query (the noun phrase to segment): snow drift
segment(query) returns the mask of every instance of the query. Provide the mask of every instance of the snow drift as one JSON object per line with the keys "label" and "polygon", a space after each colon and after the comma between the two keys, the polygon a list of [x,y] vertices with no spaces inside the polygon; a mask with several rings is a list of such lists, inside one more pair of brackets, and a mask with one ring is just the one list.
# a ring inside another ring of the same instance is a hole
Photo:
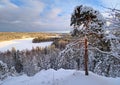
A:
{"label": "snow drift", "polygon": [[29,77],[25,75],[20,76],[16,77],[9,77],[3,81],[0,81],[0,85],[119,85],[120,83],[120,78],[109,78],[101,76],[99,76],[91,72],[90,71],[90,75],[89,76],[85,76],[84,73],[84,71],[68,70],[60,69],[56,71],[52,69],[48,69],[50,70],[43,70],[38,73],[34,76],[33,77]]}

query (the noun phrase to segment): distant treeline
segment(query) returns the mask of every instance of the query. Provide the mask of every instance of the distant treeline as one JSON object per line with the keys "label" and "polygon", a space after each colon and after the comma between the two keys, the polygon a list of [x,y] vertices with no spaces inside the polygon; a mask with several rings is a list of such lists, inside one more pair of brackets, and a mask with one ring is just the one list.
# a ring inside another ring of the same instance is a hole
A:
{"label": "distant treeline", "polygon": [[50,37],[40,36],[38,37],[33,39],[32,42],[33,43],[37,43],[49,41],[53,41],[59,39],[58,37]]}
{"label": "distant treeline", "polygon": [[64,38],[66,37],[63,38],[55,39],[52,44],[53,45],[57,48],[62,50],[65,49],[66,45],[70,43],[71,39],[70,41],[70,38]]}
{"label": "distant treeline", "polygon": [[71,39],[69,35],[65,35],[63,36],[62,34],[62,37],[48,37],[40,36],[36,38],[35,37],[32,41],[32,43],[37,43],[49,41],[53,41],[52,45],[55,45],[55,47],[60,49],[64,49],[67,44],[71,41]]}
{"label": "distant treeline", "polygon": [[55,33],[49,33],[35,32],[0,32],[0,41],[6,41],[16,39],[28,38],[32,37],[32,38],[40,36],[38,37],[42,36],[44,37],[51,36],[57,36],[61,34]]}

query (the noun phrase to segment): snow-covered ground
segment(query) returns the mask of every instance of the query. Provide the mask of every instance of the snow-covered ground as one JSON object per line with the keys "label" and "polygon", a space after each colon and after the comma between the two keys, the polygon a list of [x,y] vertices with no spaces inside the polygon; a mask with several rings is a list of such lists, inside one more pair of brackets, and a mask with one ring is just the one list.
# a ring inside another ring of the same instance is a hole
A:
{"label": "snow-covered ground", "polygon": [[32,39],[34,38],[27,38],[25,39],[14,40],[8,41],[0,42],[0,51],[2,51],[3,52],[9,50],[7,49],[11,50],[12,48],[13,47],[14,47],[19,50],[29,49],[29,50],[33,48],[31,47],[38,47],[36,46],[44,47],[48,46],[52,44],[52,41],[50,42],[34,43],[32,43]]}
{"label": "snow-covered ground", "polygon": [[0,81],[0,85],[120,85],[120,78],[108,78],[100,76],[97,75],[91,72],[90,72],[89,76],[85,76],[83,71],[69,70],[59,69],[61,70],[56,71],[52,69],[48,69],[50,70],[43,70],[38,73],[34,76],[33,77],[29,77],[25,75],[24,75],[17,77],[9,77],[3,81]]}

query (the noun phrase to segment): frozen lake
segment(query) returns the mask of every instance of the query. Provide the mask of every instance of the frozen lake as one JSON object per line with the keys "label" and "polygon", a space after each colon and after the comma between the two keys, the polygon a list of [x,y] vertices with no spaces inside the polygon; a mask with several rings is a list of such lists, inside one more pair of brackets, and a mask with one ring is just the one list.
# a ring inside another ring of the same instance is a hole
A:
{"label": "frozen lake", "polygon": [[48,42],[36,43],[32,43],[32,39],[34,38],[25,38],[27,39],[14,40],[8,41],[0,42],[0,51],[2,51],[3,52],[9,50],[7,49],[11,50],[13,46],[14,48],[15,46],[16,50],[23,50],[27,49],[31,50],[33,46],[34,47],[38,47],[36,46],[43,47],[50,46],[52,43],[52,41]]}

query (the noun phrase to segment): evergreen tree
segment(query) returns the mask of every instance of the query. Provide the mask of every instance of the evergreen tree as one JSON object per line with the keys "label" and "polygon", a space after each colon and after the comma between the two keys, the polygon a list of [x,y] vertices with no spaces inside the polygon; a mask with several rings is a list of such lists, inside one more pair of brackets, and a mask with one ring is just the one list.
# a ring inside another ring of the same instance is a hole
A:
{"label": "evergreen tree", "polygon": [[19,51],[17,50],[16,52],[16,50],[13,46],[12,51],[12,55],[14,60],[15,66],[15,68],[18,73],[22,72],[23,68],[23,66],[21,62],[20,56],[19,55]]}
{"label": "evergreen tree", "polygon": [[[84,59],[85,69],[85,75],[88,75],[88,39],[87,37],[91,35],[95,35],[95,37],[100,38],[101,38],[104,31],[105,21],[103,17],[100,13],[100,12],[93,9],[93,8],[81,5],[79,6],[78,6],[75,8],[73,13],[71,17],[71,26],[75,27],[74,28],[74,29],[78,28],[82,29],[79,31],[82,31],[85,37],[84,43],[85,47],[84,45],[85,51]],[[80,28],[81,27],[83,28]]]}

